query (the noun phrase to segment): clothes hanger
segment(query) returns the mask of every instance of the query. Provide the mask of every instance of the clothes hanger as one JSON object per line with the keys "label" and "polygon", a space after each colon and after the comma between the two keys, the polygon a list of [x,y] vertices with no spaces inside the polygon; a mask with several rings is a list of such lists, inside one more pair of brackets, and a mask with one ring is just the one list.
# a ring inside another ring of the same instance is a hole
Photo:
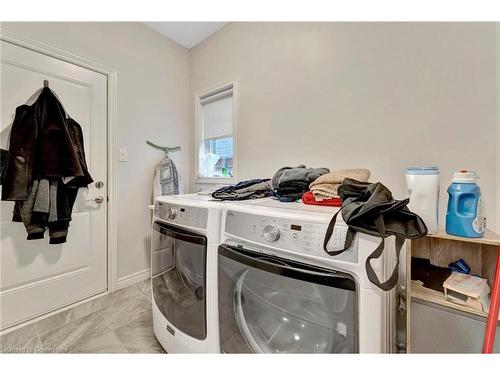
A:
{"label": "clothes hanger", "polygon": [[145,143],[152,147],[156,149],[160,150],[164,152],[165,156],[167,156],[172,152],[176,152],[181,151],[181,147],[179,146],[174,147],[160,146],[148,140]]}

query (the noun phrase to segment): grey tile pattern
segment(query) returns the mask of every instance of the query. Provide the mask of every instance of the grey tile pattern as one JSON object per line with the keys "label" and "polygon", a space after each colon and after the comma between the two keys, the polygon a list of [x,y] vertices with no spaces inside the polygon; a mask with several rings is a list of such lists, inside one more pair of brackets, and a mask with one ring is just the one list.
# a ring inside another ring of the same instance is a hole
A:
{"label": "grey tile pattern", "polygon": [[96,337],[107,331],[107,327],[105,326],[103,317],[98,314],[91,314],[87,316],[68,324],[67,324],[41,335],[42,344],[44,348],[60,348],[68,352],[74,351],[74,349],[85,345]]}
{"label": "grey tile pattern", "polygon": [[149,299],[151,299],[151,283],[150,279],[135,284],[136,288],[142,293]]}
{"label": "grey tile pattern", "polygon": [[28,325],[17,330],[13,332],[0,336],[0,352],[5,353],[31,353],[37,351],[41,347],[41,343],[40,338],[37,333],[35,325]]}
{"label": "grey tile pattern", "polygon": [[71,350],[72,353],[128,353],[127,349],[114,333],[110,331],[105,331],[105,333],[101,334],[86,342],[82,343]]}
{"label": "grey tile pattern", "polygon": [[153,331],[152,315],[151,311],[147,311],[138,316],[136,319],[114,330],[114,332],[120,341],[126,346],[127,350],[136,351],[140,351],[156,343],[156,338]]}
{"label": "grey tile pattern", "polygon": [[9,353],[41,352],[48,353],[166,353],[156,339],[152,328],[150,280],[146,280],[107,295],[103,296],[61,312],[4,335],[0,336],[0,352]]}
{"label": "grey tile pattern", "polygon": [[151,310],[151,303],[149,299],[143,295],[135,296],[119,301],[112,305],[96,313],[103,318],[105,326],[112,330],[116,329],[136,319],[143,313]]}
{"label": "grey tile pattern", "polygon": [[76,306],[70,309],[55,314],[35,323],[36,328],[39,335],[43,334],[54,329],[75,321],[88,315],[94,312],[92,301],[84,304]]}

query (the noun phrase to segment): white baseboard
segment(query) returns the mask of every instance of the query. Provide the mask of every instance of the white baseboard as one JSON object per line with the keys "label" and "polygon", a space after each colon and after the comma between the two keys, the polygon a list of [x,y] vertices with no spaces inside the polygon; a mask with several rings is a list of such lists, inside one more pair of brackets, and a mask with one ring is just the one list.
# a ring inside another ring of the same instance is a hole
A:
{"label": "white baseboard", "polygon": [[122,277],[117,280],[117,289],[121,289],[141,281],[148,279],[150,276],[150,269],[146,269],[146,270],[141,271]]}

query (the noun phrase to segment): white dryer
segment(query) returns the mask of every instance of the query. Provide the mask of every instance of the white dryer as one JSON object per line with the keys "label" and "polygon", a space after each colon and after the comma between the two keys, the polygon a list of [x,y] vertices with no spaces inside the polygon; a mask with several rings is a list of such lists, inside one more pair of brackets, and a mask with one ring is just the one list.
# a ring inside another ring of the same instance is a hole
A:
{"label": "white dryer", "polygon": [[[380,244],[380,238],[357,233],[353,246],[341,255],[333,257],[325,253],[322,247],[327,225],[338,208],[310,206],[299,203],[284,203],[269,199],[245,204],[227,205],[223,209],[221,244],[218,250],[218,290],[220,351],[231,353],[253,352],[262,353],[381,353],[390,352],[392,323],[395,315],[391,313],[393,293],[380,290],[367,279],[365,268],[366,257]],[[385,254],[380,260],[371,262],[380,279],[385,280],[393,268],[394,260]],[[347,226],[339,219],[328,247],[337,250],[343,247]],[[394,248],[394,240],[388,239],[385,246]]]}
{"label": "white dryer", "polygon": [[173,196],[161,196],[155,200],[152,234],[151,269],[153,324],[155,335],[168,353],[219,353],[217,303],[217,248],[220,242],[221,203],[212,201],[210,196],[194,194]]}

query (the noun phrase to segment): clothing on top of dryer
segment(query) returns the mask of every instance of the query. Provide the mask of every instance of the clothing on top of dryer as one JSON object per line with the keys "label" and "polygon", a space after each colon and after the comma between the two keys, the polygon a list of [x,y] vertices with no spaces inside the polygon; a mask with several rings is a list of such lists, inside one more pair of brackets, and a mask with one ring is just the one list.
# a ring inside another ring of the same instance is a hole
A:
{"label": "clothing on top of dryer", "polygon": [[182,193],[181,181],[176,167],[172,160],[166,155],[158,164],[155,169],[153,189],[153,203],[155,198],[161,195],[177,195]]}
{"label": "clothing on top of dryer", "polygon": [[315,205],[326,206],[341,207],[342,203],[342,201],[340,197],[334,197],[329,199],[317,200],[315,198],[312,192],[308,191],[302,195],[302,201],[304,204]]}
{"label": "clothing on top of dryer", "polygon": [[303,193],[308,190],[308,183],[301,181],[290,181],[283,184],[277,189],[272,193],[276,198],[282,202],[294,202],[298,200],[302,197]]}
{"label": "clothing on top of dryer", "polygon": [[238,182],[236,185],[226,186],[221,188],[217,190],[212,193],[212,198],[220,200],[227,200],[236,201],[253,199],[264,198],[270,196],[272,192],[270,184],[270,179],[255,179]]}
{"label": "clothing on top of dryer", "polygon": [[328,168],[308,168],[303,164],[296,167],[284,167],[279,169],[274,175],[271,180],[271,185],[273,190],[273,194],[281,201],[286,202],[292,202],[298,200],[309,188],[309,184],[325,173],[331,172]]}
{"label": "clothing on top of dryer", "polygon": [[309,188],[317,201],[338,197],[337,190],[345,178],[350,178],[358,181],[367,182],[370,177],[370,171],[367,169],[361,168],[359,169],[351,169],[337,170],[323,175],[319,177],[310,184]]}
{"label": "clothing on top of dryer", "polygon": [[330,172],[329,168],[308,168],[303,164],[296,167],[283,167],[278,170],[273,176],[271,180],[271,184],[273,189],[277,189],[281,184],[291,181],[313,181],[322,175]]}

